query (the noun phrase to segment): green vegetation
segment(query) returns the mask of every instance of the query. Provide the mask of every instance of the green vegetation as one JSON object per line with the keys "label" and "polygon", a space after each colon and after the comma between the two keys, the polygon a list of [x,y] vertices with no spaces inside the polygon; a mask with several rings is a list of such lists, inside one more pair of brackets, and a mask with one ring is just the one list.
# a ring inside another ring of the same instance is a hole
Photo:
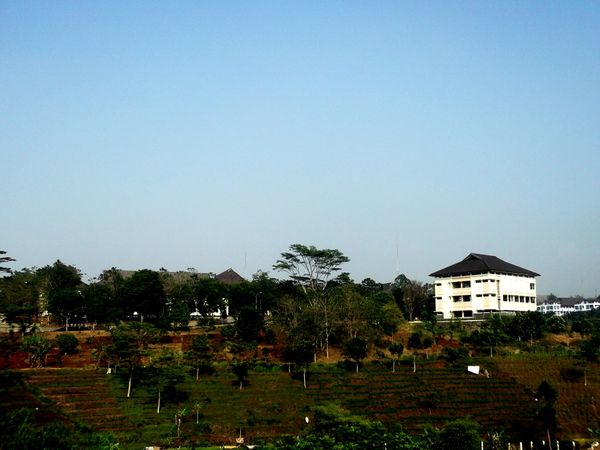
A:
{"label": "green vegetation", "polygon": [[[506,448],[506,441],[596,437],[600,418],[595,398],[600,398],[600,311],[561,318],[530,312],[509,316],[493,314],[481,323],[437,322],[433,310],[431,286],[400,276],[387,288],[368,278],[357,284],[341,268],[349,260],[339,251],[295,244],[273,267],[290,275],[290,280],[278,281],[258,272],[252,280],[229,285],[193,272],[176,274],[146,270],[125,274],[113,268],[104,272],[97,281],[84,286],[78,270],[59,261],[41,269],[13,272],[0,279],[0,312],[19,329],[0,339],[0,356],[3,367],[31,367],[20,376],[6,370],[3,380],[2,442],[65,448],[111,448],[116,441],[124,449],[152,445],[167,447],[234,443],[236,439],[273,448],[381,448],[382,442],[388,449],[471,448],[482,438],[493,448]],[[110,329],[84,338],[76,332],[49,335],[36,331],[36,313],[47,307],[64,332],[86,320],[92,329]],[[231,323],[220,326],[213,314],[229,307]],[[467,365],[481,366],[479,376],[466,371]],[[190,310],[203,326],[188,321]],[[419,323],[406,323],[412,316],[426,319]]]}

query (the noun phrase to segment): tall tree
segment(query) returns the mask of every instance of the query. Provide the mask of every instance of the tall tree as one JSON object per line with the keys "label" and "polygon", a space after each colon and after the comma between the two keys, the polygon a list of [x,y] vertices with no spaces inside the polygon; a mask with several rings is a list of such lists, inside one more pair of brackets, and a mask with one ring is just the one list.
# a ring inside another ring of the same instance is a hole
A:
{"label": "tall tree", "polygon": [[226,287],[218,281],[212,278],[201,277],[193,273],[192,278],[192,305],[190,305],[190,310],[199,312],[204,318],[220,310],[223,311],[225,306],[223,299],[226,295]]}
{"label": "tall tree", "polygon": [[81,293],[82,285],[80,272],[76,267],[62,263],[59,259],[51,266],[47,266],[39,270],[41,275],[46,278],[47,284],[47,288],[48,310],[52,315],[65,324],[65,329],[68,330],[70,320],[82,318],[84,305],[84,299]]}
{"label": "tall tree", "polygon": [[276,270],[288,273],[291,279],[295,280],[302,288],[305,294],[321,292],[325,289],[328,280],[333,273],[340,270],[342,264],[349,262],[349,258],[343,255],[339,250],[333,249],[318,249],[314,246],[308,246],[300,244],[292,244],[289,252],[283,252],[280,258],[273,267]]}
{"label": "tall tree", "polygon": [[331,333],[330,303],[325,291],[328,281],[333,273],[341,270],[341,266],[350,260],[337,249],[317,249],[316,247],[299,244],[290,245],[290,251],[282,253],[280,258],[273,267],[276,270],[285,272],[300,286],[309,305],[314,309],[320,311],[324,330],[324,345],[327,358],[329,357],[329,337]]}
{"label": "tall tree", "polygon": [[88,321],[94,324],[99,323],[105,323],[116,322],[123,317],[123,313],[110,285],[102,282],[95,282],[85,286],[82,290],[84,300],[86,317]]}
{"label": "tall tree", "polygon": [[111,332],[114,348],[120,362],[126,366],[129,372],[127,399],[131,394],[134,370],[141,365],[143,357],[148,355],[148,348],[151,343],[156,341],[159,335],[158,330],[150,324],[138,322],[134,322],[124,323],[112,329]]}
{"label": "tall tree", "polygon": [[413,280],[403,283],[401,288],[402,292],[402,304],[404,305],[409,321],[411,321],[424,310],[428,296],[428,285],[427,285],[415,280]]}
{"label": "tall tree", "polygon": [[201,335],[199,336],[195,336],[192,340],[190,350],[186,354],[186,359],[191,363],[195,369],[195,377],[198,381],[201,367],[209,367],[212,357],[211,350],[207,335]]}
{"label": "tall tree", "polygon": [[167,389],[174,389],[177,384],[182,382],[185,378],[185,372],[180,363],[181,356],[169,350],[164,350],[152,357],[146,376],[146,382],[152,386],[156,390],[157,396],[157,414],[160,414],[163,399],[162,394]]}
{"label": "tall tree", "polygon": [[252,307],[246,307],[242,308],[239,312],[235,325],[236,327],[237,336],[242,340],[248,342],[256,341],[258,337],[258,333],[264,328],[264,320],[262,315]]}
{"label": "tall tree", "polygon": [[39,313],[39,295],[38,278],[33,270],[24,269],[13,273],[7,277],[0,278],[0,313],[4,315],[4,320],[9,324],[17,324],[22,334],[25,334],[34,322],[35,318]]}
{"label": "tall tree", "polygon": [[[4,251],[0,250],[0,264],[4,264],[8,262],[12,262],[17,260],[8,256],[3,256],[1,255],[6,255],[6,251]],[[9,268],[0,266],[0,273],[4,272],[5,273],[10,273],[12,270]]]}
{"label": "tall tree", "polygon": [[147,320],[154,323],[158,322],[165,316],[166,308],[166,297],[162,280],[159,273],[148,269],[144,269],[135,272],[131,277],[125,280],[123,292],[123,299],[125,311],[131,315],[139,314],[141,321]]}

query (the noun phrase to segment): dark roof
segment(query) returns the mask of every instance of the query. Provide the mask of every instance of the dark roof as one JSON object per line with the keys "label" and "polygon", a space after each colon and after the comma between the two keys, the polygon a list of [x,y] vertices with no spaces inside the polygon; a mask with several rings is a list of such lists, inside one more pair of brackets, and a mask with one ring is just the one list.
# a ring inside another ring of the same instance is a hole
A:
{"label": "dark roof", "polygon": [[560,298],[556,298],[556,300],[545,300],[537,304],[540,305],[549,304],[554,304],[558,303],[562,306],[569,307],[573,307],[577,304],[584,302],[590,302],[590,303],[595,301],[595,299],[587,299],[583,297],[562,297]]}
{"label": "dark roof", "polygon": [[474,253],[470,253],[466,258],[459,262],[430,274],[433,277],[442,277],[463,275],[485,273],[499,273],[515,275],[524,275],[532,277],[539,276],[539,274],[512,264],[492,255],[487,255]]}
{"label": "dark roof", "polygon": [[231,268],[230,268],[225,271],[217,275],[216,276],[215,278],[219,281],[223,283],[230,284],[236,284],[244,281],[244,278],[242,277]]}

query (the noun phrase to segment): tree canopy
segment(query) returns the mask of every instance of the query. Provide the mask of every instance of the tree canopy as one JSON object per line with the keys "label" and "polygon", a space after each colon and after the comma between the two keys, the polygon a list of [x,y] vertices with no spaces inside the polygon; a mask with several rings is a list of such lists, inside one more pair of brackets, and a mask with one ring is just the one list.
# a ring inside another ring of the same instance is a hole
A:
{"label": "tree canopy", "polygon": [[324,290],[331,275],[341,269],[342,264],[349,262],[349,258],[337,249],[319,249],[311,245],[294,244],[290,246],[290,251],[282,253],[280,258],[273,267],[274,270],[285,272],[289,274],[290,278],[297,282],[306,294],[308,291],[319,292]]}

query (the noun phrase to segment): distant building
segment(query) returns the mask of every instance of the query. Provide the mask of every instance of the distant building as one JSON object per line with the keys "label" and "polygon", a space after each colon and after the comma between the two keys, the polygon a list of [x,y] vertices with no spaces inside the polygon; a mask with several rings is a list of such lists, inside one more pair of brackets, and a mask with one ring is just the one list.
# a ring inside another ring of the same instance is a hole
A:
{"label": "distant building", "polygon": [[594,309],[600,308],[600,299],[586,299],[582,297],[566,297],[562,298],[557,298],[547,299],[537,305],[537,310],[542,313],[553,314],[559,316],[574,312],[579,312],[590,311]]}
{"label": "distant building", "polygon": [[459,262],[430,274],[434,278],[436,314],[441,318],[447,319],[454,318],[473,318],[482,317],[491,313],[513,313],[521,311],[536,311],[536,278],[539,274],[507,262],[495,256],[474,253],[470,253],[466,258]]}
{"label": "distant building", "polygon": [[[214,272],[179,271],[172,272],[165,269],[161,269],[157,272],[166,274],[178,281],[186,281],[194,277],[205,279],[208,278],[213,279],[226,284],[236,284],[245,281],[245,279],[231,268],[230,268],[216,275]],[[118,270],[118,271],[124,279],[130,278],[137,271],[131,270]]]}
{"label": "distant building", "polygon": [[246,280],[231,268],[230,268],[225,271],[215,276],[215,279],[223,283],[228,284],[237,284]]}

